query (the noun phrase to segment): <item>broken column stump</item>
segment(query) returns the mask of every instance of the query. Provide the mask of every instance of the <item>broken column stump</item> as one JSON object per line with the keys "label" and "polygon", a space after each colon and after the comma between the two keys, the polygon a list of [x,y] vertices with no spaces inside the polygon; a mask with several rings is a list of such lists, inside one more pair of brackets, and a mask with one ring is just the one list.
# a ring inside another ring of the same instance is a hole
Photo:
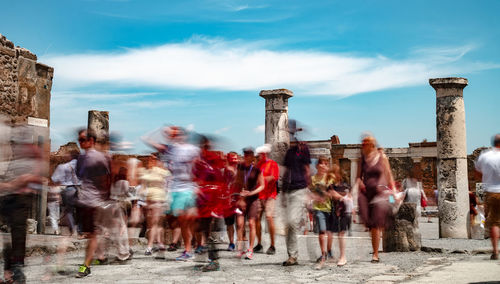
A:
{"label": "broken column stump", "polygon": [[400,207],[398,212],[395,216],[389,217],[392,219],[388,228],[383,232],[383,248],[384,252],[404,252],[421,250],[421,235],[419,231],[417,211],[416,210],[416,204],[412,203],[403,203]]}

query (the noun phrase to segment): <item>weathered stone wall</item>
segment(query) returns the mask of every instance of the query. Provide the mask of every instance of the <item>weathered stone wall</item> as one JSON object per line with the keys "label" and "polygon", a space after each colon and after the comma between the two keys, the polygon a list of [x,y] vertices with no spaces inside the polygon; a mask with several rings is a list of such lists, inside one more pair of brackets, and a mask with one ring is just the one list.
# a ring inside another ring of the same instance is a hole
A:
{"label": "weathered stone wall", "polygon": [[389,157],[389,163],[390,163],[393,175],[395,181],[401,181],[409,176],[411,169],[412,171],[413,165],[413,160],[409,157]]}
{"label": "weathered stone wall", "polygon": [[477,178],[476,174],[475,173],[475,162],[479,156],[482,151],[487,149],[489,148],[483,147],[474,150],[472,154],[467,156],[468,179],[468,185],[469,191],[474,191],[475,193],[476,187],[476,183],[482,183],[481,179]]}
{"label": "weathered stone wall", "polygon": [[[409,143],[410,148],[386,148],[385,151],[389,159],[393,173],[396,182],[400,182],[409,175],[413,167],[417,168],[417,177],[421,179],[424,190],[428,199],[428,206],[437,206],[434,190],[437,188],[437,163],[436,142],[425,142],[416,143]],[[339,165],[347,181],[350,181],[351,171],[351,160],[356,161],[357,156],[352,154],[352,148],[359,148],[359,145],[351,144],[339,144],[332,142],[330,151],[332,163]],[[486,149],[485,147],[474,150],[472,154],[467,156],[468,178],[469,189],[475,191],[475,184],[481,181],[474,176],[474,163],[482,150]],[[308,143],[324,143],[324,139],[319,141],[308,141]]]}
{"label": "weathered stone wall", "polygon": [[0,113],[6,114],[14,123],[26,123],[29,117],[50,120],[50,93],[52,85],[53,73],[53,68],[37,62],[37,56],[26,49],[19,47],[14,47],[13,43],[0,34]]}
{"label": "weathered stone wall", "polygon": [[422,158],[421,165],[421,179],[424,190],[428,199],[427,200],[428,205],[433,206],[437,206],[437,202],[434,193],[434,189],[437,189],[437,158],[429,157],[427,158]]}
{"label": "weathered stone wall", "polygon": [[18,60],[16,54],[15,48],[13,43],[0,34],[0,108],[0,112],[5,114],[10,117],[15,116],[18,96],[18,70],[17,72]]}

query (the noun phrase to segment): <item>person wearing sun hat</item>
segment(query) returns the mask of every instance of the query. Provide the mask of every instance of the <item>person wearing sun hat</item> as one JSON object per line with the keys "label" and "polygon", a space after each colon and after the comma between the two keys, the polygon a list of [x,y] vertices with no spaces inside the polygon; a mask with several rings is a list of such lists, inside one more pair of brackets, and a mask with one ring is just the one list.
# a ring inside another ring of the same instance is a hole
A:
{"label": "person wearing sun hat", "polygon": [[270,246],[266,252],[268,254],[275,254],[276,251],[275,246],[275,238],[274,211],[277,193],[277,182],[279,178],[279,166],[275,161],[269,158],[269,154],[273,147],[269,144],[264,144],[256,149],[256,153],[258,160],[257,165],[263,175],[264,181],[264,189],[259,194],[259,199],[262,209],[257,219],[256,228],[258,243],[254,248],[254,253],[263,252],[263,248],[261,244],[262,238],[261,223],[258,221],[261,220],[263,211],[265,211],[266,220],[268,225],[270,237]]}

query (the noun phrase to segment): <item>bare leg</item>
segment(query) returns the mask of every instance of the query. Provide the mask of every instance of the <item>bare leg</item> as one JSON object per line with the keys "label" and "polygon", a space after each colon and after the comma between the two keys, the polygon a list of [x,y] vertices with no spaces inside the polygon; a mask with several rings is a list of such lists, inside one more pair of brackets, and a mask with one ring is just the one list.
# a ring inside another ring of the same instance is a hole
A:
{"label": "bare leg", "polygon": [[192,215],[188,214],[179,217],[179,221],[181,229],[181,233],[183,240],[186,252],[191,252],[192,248],[191,242],[192,238],[192,234],[191,229],[193,221],[193,219]]}
{"label": "bare leg", "polygon": [[333,236],[332,232],[328,231],[326,232],[327,236],[327,243],[326,248],[327,246],[327,252],[328,252],[332,251],[333,241]]}
{"label": "bare leg", "polygon": [[381,229],[379,228],[372,228],[370,232],[371,234],[372,247],[373,251],[373,255],[372,259],[374,260],[378,260],[379,259],[378,252],[380,241],[380,233]]}
{"label": "bare leg", "polygon": [[91,263],[94,256],[95,252],[97,248],[97,237],[95,231],[94,234],[93,232],[88,240],[85,257],[84,265],[88,267],[89,267]]}
{"label": "bare leg", "polygon": [[320,232],[318,236],[319,243],[322,256],[326,255],[326,246],[327,240],[325,232]]}
{"label": "bare leg", "polygon": [[[338,237],[339,247],[340,257],[339,255],[338,265],[342,265],[346,263],[345,248],[345,240],[344,235],[345,237],[345,232],[343,231],[341,232],[339,232]],[[378,255],[377,253],[377,257],[378,259]]]}
{"label": "bare leg", "polygon": [[255,240],[256,232],[256,220],[252,218],[250,218],[249,221],[249,227],[250,231],[249,236],[249,249],[253,251],[254,244]]}
{"label": "bare leg", "polygon": [[237,215],[237,233],[238,243],[237,250],[239,251],[243,251],[244,233],[245,217],[242,215]]}
{"label": "bare leg", "polygon": [[155,240],[156,242],[158,235],[158,228],[159,216],[157,210],[158,208],[151,207],[148,211],[148,225],[149,229],[148,240],[148,249],[151,249],[153,246]]}
{"label": "bare leg", "polygon": [[[267,216],[269,217],[266,217],[269,230],[270,239],[271,245],[273,248],[275,245],[275,227],[274,220],[272,216]],[[259,242],[260,244],[260,239]]]}
{"label": "bare leg", "polygon": [[227,228],[227,232],[230,244],[234,244],[234,225],[228,225]]}
{"label": "bare leg", "polygon": [[259,214],[259,215],[256,221],[255,222],[255,229],[258,242],[258,244],[261,244],[262,242],[262,231],[261,233],[262,225],[261,227],[262,214]]}
{"label": "bare leg", "polygon": [[490,236],[492,244],[493,252],[493,254],[497,254],[498,256],[498,243],[500,232],[500,228],[497,226],[492,226],[490,229]]}

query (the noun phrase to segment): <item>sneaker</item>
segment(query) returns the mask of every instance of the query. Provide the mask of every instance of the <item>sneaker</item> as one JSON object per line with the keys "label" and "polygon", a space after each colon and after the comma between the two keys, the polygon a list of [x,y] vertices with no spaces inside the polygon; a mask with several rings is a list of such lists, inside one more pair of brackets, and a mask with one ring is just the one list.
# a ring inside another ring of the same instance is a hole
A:
{"label": "sneaker", "polygon": [[245,256],[245,252],[243,251],[238,251],[236,255],[237,258],[241,258],[244,254]]}
{"label": "sneaker", "polygon": [[130,247],[129,251],[129,255],[128,259],[131,260],[133,258],[134,252]]}
{"label": "sneaker", "polygon": [[94,259],[91,264],[94,265],[104,265],[108,264],[108,259],[106,258],[102,259]]}
{"label": "sneaker", "polygon": [[192,261],[194,258],[194,256],[186,251],[184,251],[180,256],[176,258],[176,261]]}
{"label": "sneaker", "polygon": [[195,254],[202,254],[207,251],[207,248],[204,246],[198,246],[195,250]]}
{"label": "sneaker", "polygon": [[270,246],[266,252],[266,254],[270,255],[274,255],[276,252],[276,250],[274,246]]}
{"label": "sneaker", "polygon": [[177,244],[171,243],[167,249],[167,251],[176,251],[178,248]]}
{"label": "sneaker", "polygon": [[230,243],[228,246],[227,251],[234,251],[235,249],[235,244],[234,243]]}
{"label": "sneaker", "polygon": [[332,252],[333,251],[328,251],[327,254],[327,259],[333,259],[334,258]]}
{"label": "sneaker", "polygon": [[[322,254],[320,257],[316,259],[316,263],[320,263],[323,259],[324,257]],[[325,258],[326,260],[326,257]]]}
{"label": "sneaker", "polygon": [[263,253],[263,248],[261,244],[257,244],[253,249],[254,252],[257,253]]}
{"label": "sneaker", "polygon": [[220,271],[220,266],[218,262],[219,261],[210,261],[210,263],[202,267],[202,272]]}
{"label": "sneaker", "polygon": [[148,248],[147,248],[145,252],[146,257],[147,256],[151,256],[152,254],[152,249]]}
{"label": "sneaker", "polygon": [[155,259],[165,259],[165,250],[158,250],[160,251],[156,252],[155,257]]}
{"label": "sneaker", "polygon": [[78,278],[82,278],[87,276],[91,274],[90,268],[84,265],[81,265],[79,268],[78,272],[75,277]]}
{"label": "sneaker", "polygon": [[26,278],[24,273],[23,272],[23,265],[19,265],[15,264],[17,265],[13,265],[11,271],[13,275],[12,276],[13,283],[26,283]]}
{"label": "sneaker", "polygon": [[291,266],[298,265],[297,259],[292,257],[288,257],[290,258],[281,264],[284,266]]}
{"label": "sneaker", "polygon": [[125,265],[130,263],[130,259],[129,258],[123,259],[124,260],[118,258],[117,256],[116,258],[111,261],[110,264],[119,265]]}
{"label": "sneaker", "polygon": [[325,261],[323,258],[323,260],[316,264],[314,268],[316,269],[314,270],[319,270],[323,269],[323,268],[325,265]]}
{"label": "sneaker", "polygon": [[253,250],[252,252],[249,248],[245,254],[245,259],[252,260],[253,258]]}

